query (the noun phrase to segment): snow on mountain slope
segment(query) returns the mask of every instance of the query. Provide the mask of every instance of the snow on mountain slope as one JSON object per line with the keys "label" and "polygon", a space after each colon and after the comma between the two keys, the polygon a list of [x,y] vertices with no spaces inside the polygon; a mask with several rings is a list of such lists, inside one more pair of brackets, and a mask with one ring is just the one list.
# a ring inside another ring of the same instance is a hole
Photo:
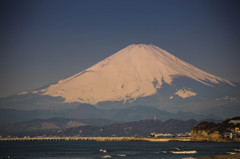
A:
{"label": "snow on mountain slope", "polygon": [[175,94],[182,98],[188,98],[192,96],[196,96],[198,94],[194,92],[186,89],[181,89],[179,90],[175,93]]}
{"label": "snow on mountain slope", "polygon": [[182,76],[190,78],[209,86],[220,83],[221,82],[233,85],[231,82],[215,76],[201,70],[183,61],[164,50],[156,46],[152,45],[138,44],[139,45],[132,44],[102,61],[83,71],[66,79],[62,80],[55,84],[51,85],[47,88],[39,91],[44,95],[47,95],[55,97],[59,96],[65,99],[65,103],[80,102],[95,105],[100,102],[109,101],[123,101],[123,103],[130,99],[135,99],[152,95],[156,93],[157,89],[161,88],[163,82],[170,85],[175,78]]}

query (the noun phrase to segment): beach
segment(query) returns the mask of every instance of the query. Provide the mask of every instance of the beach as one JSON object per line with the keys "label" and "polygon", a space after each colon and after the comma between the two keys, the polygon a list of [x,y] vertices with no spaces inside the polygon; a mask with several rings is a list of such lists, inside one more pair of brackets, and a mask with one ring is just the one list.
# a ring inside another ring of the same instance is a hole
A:
{"label": "beach", "polygon": [[237,154],[231,154],[223,155],[213,156],[198,158],[199,159],[240,159],[240,153],[235,153]]}

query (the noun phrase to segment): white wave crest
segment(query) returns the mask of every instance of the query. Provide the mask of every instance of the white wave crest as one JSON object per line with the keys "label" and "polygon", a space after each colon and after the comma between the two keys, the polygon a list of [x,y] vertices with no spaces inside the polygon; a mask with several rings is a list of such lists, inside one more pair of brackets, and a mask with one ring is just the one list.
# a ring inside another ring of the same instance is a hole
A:
{"label": "white wave crest", "polygon": [[105,155],[105,156],[100,157],[102,158],[111,158],[111,156],[109,155]]}
{"label": "white wave crest", "polygon": [[99,152],[107,153],[106,152],[108,151],[104,149],[100,149]]}
{"label": "white wave crest", "polygon": [[182,149],[175,147],[177,148],[173,148],[173,150],[177,150],[180,151]]}
{"label": "white wave crest", "polygon": [[171,153],[176,154],[196,154],[198,152],[195,150],[191,150],[189,151],[170,151]]}

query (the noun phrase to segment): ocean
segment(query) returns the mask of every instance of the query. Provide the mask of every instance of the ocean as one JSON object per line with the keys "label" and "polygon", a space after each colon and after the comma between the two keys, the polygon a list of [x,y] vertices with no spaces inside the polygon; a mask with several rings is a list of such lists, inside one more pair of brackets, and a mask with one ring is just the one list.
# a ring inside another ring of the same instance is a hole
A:
{"label": "ocean", "polygon": [[108,142],[86,141],[10,141],[0,141],[0,159],[8,158],[17,159],[98,159],[105,158],[128,159],[193,159],[197,157],[211,156],[216,155],[220,155],[230,153],[235,153],[240,150],[240,143],[213,143],[191,142]]}

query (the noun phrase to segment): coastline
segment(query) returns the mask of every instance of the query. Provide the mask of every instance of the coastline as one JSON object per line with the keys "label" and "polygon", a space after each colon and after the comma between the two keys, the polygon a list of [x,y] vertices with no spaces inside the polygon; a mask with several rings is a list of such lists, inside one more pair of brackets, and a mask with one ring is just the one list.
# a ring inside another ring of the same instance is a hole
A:
{"label": "coastline", "polygon": [[199,159],[240,159],[240,153],[235,153],[237,154],[228,154],[224,155],[212,156],[206,157],[196,158]]}
{"label": "coastline", "polygon": [[22,138],[1,138],[0,141],[86,141],[88,140],[93,141],[97,141],[101,142],[107,141],[112,142],[110,141],[125,142],[188,142],[190,141],[190,137],[185,137],[167,138],[157,138],[133,137],[24,137]]}
{"label": "coastline", "polygon": [[16,137],[0,138],[0,142],[15,141],[89,141],[108,142],[206,142],[213,143],[211,142],[222,143],[238,143],[240,142],[232,141],[208,141],[204,140],[200,141],[201,140],[195,141],[197,140],[192,140],[191,137],[175,137],[157,138],[139,137],[80,137],[76,136],[60,137],[44,137],[38,136],[40,137]]}

